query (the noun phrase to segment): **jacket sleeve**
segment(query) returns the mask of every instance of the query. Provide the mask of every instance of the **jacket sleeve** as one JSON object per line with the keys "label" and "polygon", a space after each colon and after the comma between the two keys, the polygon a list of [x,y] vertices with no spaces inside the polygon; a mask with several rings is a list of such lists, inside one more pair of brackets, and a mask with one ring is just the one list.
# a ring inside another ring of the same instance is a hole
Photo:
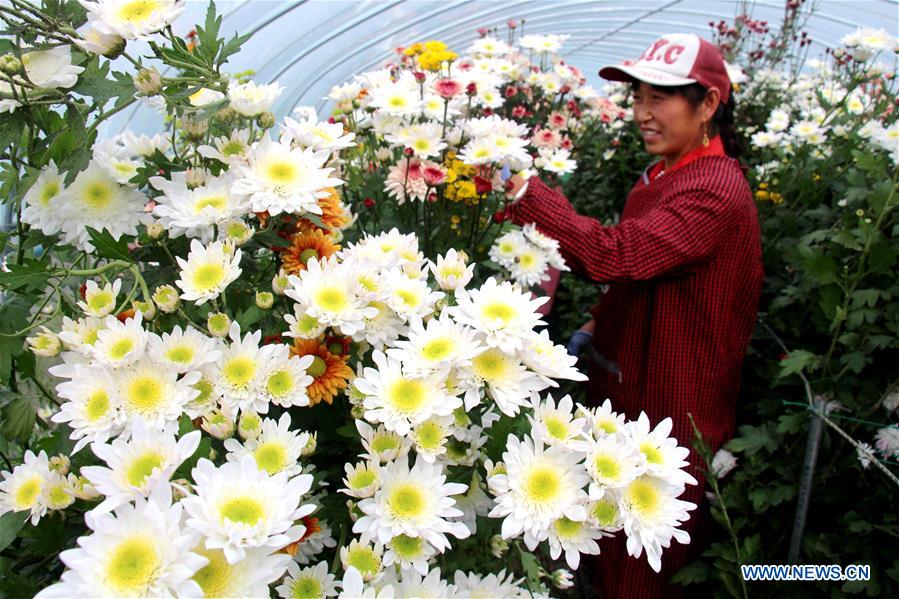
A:
{"label": "jacket sleeve", "polygon": [[518,225],[534,222],[542,233],[559,240],[562,255],[572,270],[596,282],[609,282],[646,280],[687,270],[700,264],[712,256],[718,246],[728,235],[739,219],[738,199],[743,194],[727,182],[711,183],[706,180],[680,193],[671,201],[655,208],[638,218],[628,219],[615,226],[603,226],[598,220],[578,214],[565,197],[549,188],[538,179],[532,177],[527,191],[521,199],[508,207],[507,215]]}

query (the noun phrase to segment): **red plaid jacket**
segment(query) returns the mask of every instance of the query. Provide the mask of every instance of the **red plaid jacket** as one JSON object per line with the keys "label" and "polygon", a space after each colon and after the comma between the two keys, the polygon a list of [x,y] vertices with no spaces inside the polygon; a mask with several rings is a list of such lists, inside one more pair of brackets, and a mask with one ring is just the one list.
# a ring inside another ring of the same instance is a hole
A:
{"label": "red plaid jacket", "polygon": [[[588,386],[588,403],[598,403],[609,397],[616,409],[634,420],[642,409],[655,424],[668,415],[674,420],[673,433],[682,445],[690,446],[693,435],[689,412],[714,451],[732,435],[741,364],[754,326],[763,278],[759,223],[751,191],[736,161],[722,155],[702,155],[654,179],[660,168],[648,169],[629,193],[619,226],[604,226],[593,218],[577,214],[567,199],[535,178],[522,198],[508,207],[507,214],[517,224],[535,223],[542,232],[560,241],[562,255],[574,272],[610,287],[591,311],[596,321]],[[663,571],[656,576],[643,561],[624,556],[622,543],[615,556],[605,547],[598,563],[603,575],[600,586],[608,598],[674,596],[678,590],[667,585],[667,579],[690,558],[685,547],[675,544],[663,554]],[[688,489],[682,498],[700,504],[704,491],[696,452],[691,452],[691,472],[701,483]],[[699,520],[688,521],[688,531]]]}

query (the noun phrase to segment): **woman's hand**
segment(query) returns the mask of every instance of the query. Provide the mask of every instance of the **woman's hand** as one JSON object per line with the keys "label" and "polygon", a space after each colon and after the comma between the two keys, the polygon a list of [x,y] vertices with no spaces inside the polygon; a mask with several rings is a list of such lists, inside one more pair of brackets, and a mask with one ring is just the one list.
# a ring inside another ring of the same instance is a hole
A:
{"label": "woman's hand", "polygon": [[514,199],[517,193],[526,182],[524,178],[516,174],[510,177],[506,182],[505,186],[506,192],[506,197],[509,199]]}
{"label": "woman's hand", "polygon": [[595,327],[595,320],[592,319],[586,323],[570,337],[566,348],[569,355],[575,356],[579,356],[584,349],[590,345]]}

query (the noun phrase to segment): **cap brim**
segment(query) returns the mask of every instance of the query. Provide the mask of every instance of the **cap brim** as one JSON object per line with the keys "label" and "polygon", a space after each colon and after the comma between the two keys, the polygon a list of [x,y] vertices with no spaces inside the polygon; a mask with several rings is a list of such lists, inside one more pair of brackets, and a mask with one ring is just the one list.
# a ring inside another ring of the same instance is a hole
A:
{"label": "cap brim", "polygon": [[614,66],[607,66],[600,69],[598,74],[605,79],[613,81],[629,81],[633,79],[654,85],[663,86],[673,86],[688,85],[696,82],[695,79],[680,77],[659,70],[636,66],[616,65]]}

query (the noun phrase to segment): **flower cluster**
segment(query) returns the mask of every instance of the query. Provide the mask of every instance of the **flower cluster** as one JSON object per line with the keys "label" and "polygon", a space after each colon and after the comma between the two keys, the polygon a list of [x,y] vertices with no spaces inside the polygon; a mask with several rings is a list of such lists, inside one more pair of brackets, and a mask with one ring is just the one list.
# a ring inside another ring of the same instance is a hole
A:
{"label": "flower cluster", "polygon": [[560,254],[558,241],[550,238],[539,232],[534,225],[530,224],[519,230],[512,230],[496,238],[489,252],[489,258],[509,270],[511,278],[523,287],[528,288],[550,278],[549,267],[564,271],[569,270]]}

